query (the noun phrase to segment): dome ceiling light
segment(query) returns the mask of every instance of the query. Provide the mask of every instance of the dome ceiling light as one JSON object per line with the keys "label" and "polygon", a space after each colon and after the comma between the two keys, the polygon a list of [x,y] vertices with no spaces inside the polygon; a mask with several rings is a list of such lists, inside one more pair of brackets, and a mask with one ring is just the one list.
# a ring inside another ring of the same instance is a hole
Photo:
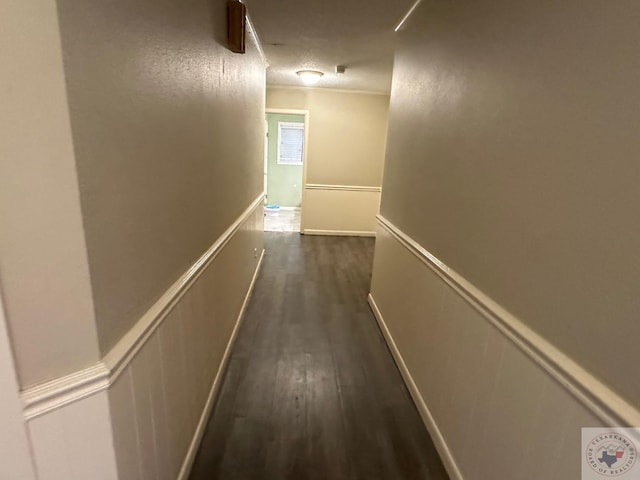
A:
{"label": "dome ceiling light", "polygon": [[309,86],[317,84],[321,78],[324,74],[322,72],[314,70],[301,70],[296,72],[297,74],[302,80],[304,84]]}

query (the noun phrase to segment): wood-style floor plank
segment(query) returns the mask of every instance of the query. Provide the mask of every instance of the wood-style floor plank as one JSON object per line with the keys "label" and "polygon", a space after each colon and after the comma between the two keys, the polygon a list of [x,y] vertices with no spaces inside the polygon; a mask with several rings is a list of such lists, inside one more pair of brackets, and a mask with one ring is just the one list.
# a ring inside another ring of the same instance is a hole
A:
{"label": "wood-style floor plank", "polygon": [[302,236],[296,233],[265,233],[265,261],[231,355],[221,392],[209,421],[190,476],[190,480],[400,480],[444,480],[448,478],[431,440],[410,397],[367,303],[373,255],[374,240],[366,238]]}

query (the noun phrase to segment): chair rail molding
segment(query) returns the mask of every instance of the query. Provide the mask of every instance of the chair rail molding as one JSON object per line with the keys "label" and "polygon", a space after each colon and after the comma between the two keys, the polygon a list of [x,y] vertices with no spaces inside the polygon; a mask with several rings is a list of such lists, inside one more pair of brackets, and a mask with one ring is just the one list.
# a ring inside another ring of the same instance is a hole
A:
{"label": "chair rail molding", "polygon": [[388,232],[406,249],[435,273],[473,308],[477,311],[507,339],[536,364],[597,418],[609,425],[630,426],[640,425],[640,411],[607,386],[593,375],[494,301],[463,277],[419,244],[382,215],[377,215],[377,222]]}
{"label": "chair rail molding", "polygon": [[354,186],[348,185],[326,184],[306,184],[304,189],[311,190],[328,190],[351,191],[376,192],[381,192],[383,188],[374,186]]}
{"label": "chair rail molding", "polygon": [[26,388],[21,393],[25,418],[30,420],[109,388],[118,378],[175,306],[232,238],[244,223],[258,208],[262,208],[265,193],[261,193],[233,223],[167,290],[105,356],[98,362],[88,367],[50,381]]}

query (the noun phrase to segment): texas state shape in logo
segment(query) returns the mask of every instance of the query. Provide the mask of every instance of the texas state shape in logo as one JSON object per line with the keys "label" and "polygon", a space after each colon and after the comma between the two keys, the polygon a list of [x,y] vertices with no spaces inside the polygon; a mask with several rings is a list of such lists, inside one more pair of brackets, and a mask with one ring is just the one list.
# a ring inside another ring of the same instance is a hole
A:
{"label": "texas state shape in logo", "polygon": [[593,472],[602,477],[618,477],[623,478],[630,473],[636,464],[637,458],[637,448],[635,442],[628,436],[618,432],[612,431],[606,431],[593,436],[587,444],[585,451],[586,459],[586,463]]}

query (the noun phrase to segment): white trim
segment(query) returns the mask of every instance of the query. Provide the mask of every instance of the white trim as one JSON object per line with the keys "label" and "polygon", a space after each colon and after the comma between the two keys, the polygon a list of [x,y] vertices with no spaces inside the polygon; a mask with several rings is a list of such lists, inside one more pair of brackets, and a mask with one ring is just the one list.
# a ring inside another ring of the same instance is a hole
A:
{"label": "white trim", "polygon": [[87,368],[26,389],[21,393],[24,409],[24,417],[29,420],[84,398],[108,388],[110,372],[103,362],[99,362]]}
{"label": "white trim", "polygon": [[453,270],[382,216],[377,214],[377,221],[402,245],[425,264],[474,308],[509,340],[564,388],[581,404],[607,425],[614,426],[640,426],[640,411],[633,406],[545,339],[534,332],[522,322]]}
{"label": "white trim", "polygon": [[451,479],[452,480],[463,480],[462,474],[455,461],[454,457],[437,425],[434,418],[426,404],[401,355],[377,305],[371,293],[368,294],[368,302],[388,345],[406,385],[429,432],[436,448]]}
{"label": "white trim", "polygon": [[226,368],[229,360],[230,354],[246,311],[248,304],[261,268],[265,252],[263,249],[237,319],[232,333],[224,353],[213,383],[204,409],[200,418],[193,438],[190,445],[178,476],[178,480],[187,480],[189,475],[210,415],[221,386]]}
{"label": "white trim", "polygon": [[236,220],[214,243],[152,306],[105,356],[102,360],[87,368],[53,380],[27,388],[21,392],[25,417],[29,420],[46,413],[106,389],[116,381],[148,339],[152,335],[172,309],[236,233],[244,222],[248,220],[255,210],[263,205],[264,194],[262,192]]}
{"label": "white trim", "polygon": [[324,184],[306,184],[304,189],[313,190],[327,190],[350,191],[354,191],[375,192],[379,193],[383,190],[381,187],[369,186],[358,186],[346,185]]}
{"label": "white trim", "polygon": [[394,32],[398,32],[403,26],[419,5],[422,1],[423,0],[416,0],[414,3],[396,26],[394,29]]}
{"label": "white trim", "polygon": [[275,108],[266,108],[265,111],[266,114],[282,114],[289,115],[287,114],[294,115],[308,115],[310,110],[298,109]]}
{"label": "white trim", "polygon": [[331,230],[309,229],[305,229],[300,232],[306,235],[331,236],[351,236],[372,237],[376,237],[376,232],[370,231],[358,231],[336,230]]}
{"label": "white trim", "polygon": [[308,87],[293,85],[289,86],[287,85],[267,84],[267,89],[289,89],[311,91],[319,91],[333,93],[358,94],[371,95],[386,96],[390,96],[389,92],[383,91],[354,90],[342,89],[338,89],[327,87]]}
{"label": "white trim", "polygon": [[247,10],[245,16],[246,22],[250,35],[253,40],[254,44],[256,47],[264,65],[266,69],[269,65],[266,55],[263,49],[262,44],[256,29]]}

